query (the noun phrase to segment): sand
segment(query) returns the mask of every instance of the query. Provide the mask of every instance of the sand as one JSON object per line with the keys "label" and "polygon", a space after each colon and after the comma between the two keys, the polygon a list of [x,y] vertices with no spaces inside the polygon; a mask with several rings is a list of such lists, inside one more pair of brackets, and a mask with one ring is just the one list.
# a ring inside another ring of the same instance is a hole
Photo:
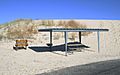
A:
{"label": "sand", "polygon": [[[13,41],[0,41],[0,75],[33,75],[51,71],[56,70],[67,67],[73,66],[86,64],[94,62],[104,61],[107,60],[120,59],[120,21],[98,21],[100,20],[96,21],[90,20],[88,21],[82,20],[79,22],[87,24],[89,28],[108,28],[110,32],[106,32],[105,35],[102,33],[100,33],[100,45],[101,49],[99,54],[97,51],[97,38],[96,33],[93,33],[88,36],[82,37],[82,43],[86,44],[87,45],[91,47],[87,50],[83,50],[82,52],[75,52],[74,50],[73,54],[68,54],[68,57],[64,56],[65,53],[61,51],[47,52],[37,52],[29,48],[26,50],[22,49],[17,51],[11,48],[14,46],[15,42]],[[43,46],[47,44],[45,43],[50,41],[48,39],[49,33],[40,33],[34,37],[36,37],[36,40],[33,40],[33,42],[29,43],[29,46],[37,45],[38,46]],[[54,45],[60,44],[64,43],[64,38],[61,37],[59,40],[55,40],[53,41]],[[103,37],[106,36],[106,39]],[[43,38],[42,39],[42,40],[39,39]],[[77,38],[76,40],[78,40]],[[41,35],[43,36],[40,36]]]}

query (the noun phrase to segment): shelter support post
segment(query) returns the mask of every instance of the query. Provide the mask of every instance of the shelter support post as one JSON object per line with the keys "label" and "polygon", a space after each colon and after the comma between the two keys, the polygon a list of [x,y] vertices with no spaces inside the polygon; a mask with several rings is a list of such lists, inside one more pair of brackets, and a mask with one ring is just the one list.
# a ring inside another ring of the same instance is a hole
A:
{"label": "shelter support post", "polygon": [[52,31],[50,31],[50,52],[52,49],[52,44],[53,46],[52,41]]}
{"label": "shelter support post", "polygon": [[79,42],[81,45],[81,32],[79,32]]}
{"label": "shelter support post", "polygon": [[64,32],[65,40],[65,56],[67,56],[67,44],[68,32]]}
{"label": "shelter support post", "polygon": [[101,32],[97,31],[97,35],[98,41],[98,52],[100,52],[100,33]]}

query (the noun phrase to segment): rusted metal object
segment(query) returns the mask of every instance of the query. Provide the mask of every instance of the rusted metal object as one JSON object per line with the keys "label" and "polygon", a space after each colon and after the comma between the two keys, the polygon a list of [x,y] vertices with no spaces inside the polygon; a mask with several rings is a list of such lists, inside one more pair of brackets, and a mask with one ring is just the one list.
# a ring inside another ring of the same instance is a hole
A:
{"label": "rusted metal object", "polygon": [[16,43],[14,47],[13,47],[15,50],[22,49],[22,48],[27,49],[28,44],[28,40],[23,39],[20,39],[16,40]]}

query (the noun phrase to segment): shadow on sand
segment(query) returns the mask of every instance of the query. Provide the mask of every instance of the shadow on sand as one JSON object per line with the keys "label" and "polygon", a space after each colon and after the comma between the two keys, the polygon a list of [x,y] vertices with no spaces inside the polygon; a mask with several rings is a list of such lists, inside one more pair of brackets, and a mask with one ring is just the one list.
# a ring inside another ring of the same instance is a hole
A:
{"label": "shadow on sand", "polygon": [[113,60],[103,61],[97,62],[88,64],[75,66],[69,67],[54,71],[46,73],[38,74],[35,75],[120,75],[120,59],[115,59],[117,60]]}
{"label": "shadow on sand", "polygon": [[[43,52],[56,51],[65,51],[65,44],[61,44],[61,45],[52,46],[51,48],[48,46],[34,46],[28,47],[34,51],[39,52]],[[91,47],[78,43],[80,42],[72,42],[68,43],[68,51],[72,51],[74,49],[80,49],[89,48]]]}

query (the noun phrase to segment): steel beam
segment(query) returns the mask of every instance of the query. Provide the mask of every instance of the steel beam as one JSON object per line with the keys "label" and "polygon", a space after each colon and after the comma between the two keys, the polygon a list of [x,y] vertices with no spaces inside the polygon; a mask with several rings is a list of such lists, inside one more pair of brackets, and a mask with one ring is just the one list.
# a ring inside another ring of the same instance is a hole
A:
{"label": "steel beam", "polygon": [[81,32],[79,32],[79,42],[81,45]]}
{"label": "steel beam", "polygon": [[97,34],[98,42],[98,52],[100,52],[100,32],[98,30]]}
{"label": "steel beam", "polygon": [[64,32],[65,40],[65,56],[67,56],[67,44],[68,32]]}
{"label": "steel beam", "polygon": [[50,31],[50,51],[52,51],[52,44],[53,46],[52,41],[52,31]]}

